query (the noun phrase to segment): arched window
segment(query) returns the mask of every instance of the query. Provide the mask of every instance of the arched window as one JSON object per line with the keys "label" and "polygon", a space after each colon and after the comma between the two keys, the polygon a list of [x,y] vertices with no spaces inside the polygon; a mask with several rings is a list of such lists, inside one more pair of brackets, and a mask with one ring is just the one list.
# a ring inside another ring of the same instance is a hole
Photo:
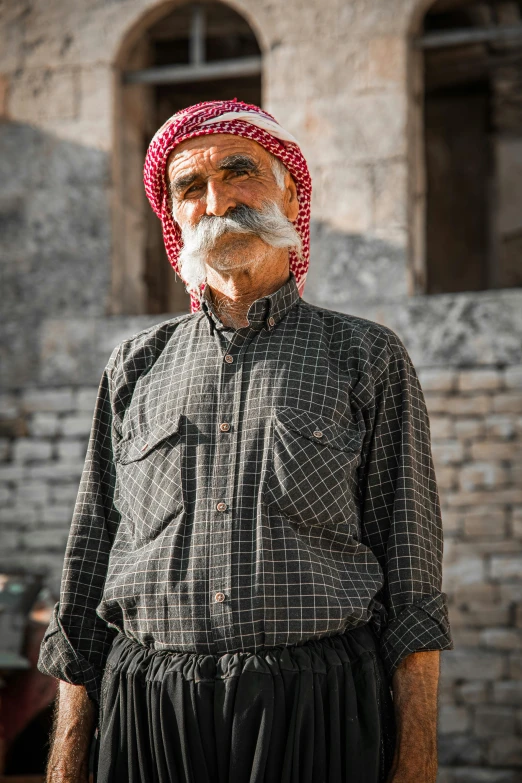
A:
{"label": "arched window", "polygon": [[438,293],[519,287],[522,283],[522,2],[475,2],[468,0],[437,0],[425,15],[422,33],[415,43],[423,59],[424,189],[424,269],[418,277],[418,290],[429,293]]}
{"label": "arched window", "polygon": [[257,104],[261,104],[261,52],[255,35],[246,20],[228,6],[214,1],[182,5],[134,33],[119,59],[119,80],[116,108],[116,141],[114,175],[115,198],[114,262],[111,311],[116,314],[142,314],[179,313],[189,310],[189,299],[182,283],[172,270],[165,254],[160,223],[146,201],[142,181],[142,166],[148,144],[153,135],[169,116],[185,107],[202,101],[235,98]]}

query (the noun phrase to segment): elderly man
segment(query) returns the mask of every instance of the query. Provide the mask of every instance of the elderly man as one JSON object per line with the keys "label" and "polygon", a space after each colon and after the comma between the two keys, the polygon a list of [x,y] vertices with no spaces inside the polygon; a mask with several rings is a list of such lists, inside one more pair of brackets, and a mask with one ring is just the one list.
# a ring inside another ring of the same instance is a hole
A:
{"label": "elderly man", "polygon": [[111,355],[100,384],[90,441],[67,549],[60,599],[42,646],[40,669],[62,680],[47,780],[86,781],[90,740],[97,728],[96,776],[99,783],[378,783],[434,783],[437,772],[436,740],[439,651],[452,647],[441,580],[442,535],[427,416],[421,390],[406,350],[393,332],[372,322],[316,307],[301,300],[308,265],[311,181],[296,140],[258,107],[232,101],[203,103],[172,116],[151,141],[145,164],[146,194],[162,222],[167,255],[191,292],[192,313],[165,321],[122,342]]}

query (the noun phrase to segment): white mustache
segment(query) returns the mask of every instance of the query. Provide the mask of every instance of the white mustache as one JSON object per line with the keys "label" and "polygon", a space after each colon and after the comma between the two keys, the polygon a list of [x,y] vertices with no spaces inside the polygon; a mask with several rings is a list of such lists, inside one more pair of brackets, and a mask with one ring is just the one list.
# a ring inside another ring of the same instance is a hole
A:
{"label": "white mustache", "polygon": [[302,244],[301,239],[295,227],[284,214],[277,202],[265,202],[259,210],[241,203],[224,216],[203,215],[195,226],[188,226],[182,229],[183,246],[179,258],[181,275],[185,281],[188,289],[197,290],[206,278],[205,257],[214,249],[219,238],[228,233],[256,235],[268,245],[273,247],[294,249],[299,257],[302,257]]}

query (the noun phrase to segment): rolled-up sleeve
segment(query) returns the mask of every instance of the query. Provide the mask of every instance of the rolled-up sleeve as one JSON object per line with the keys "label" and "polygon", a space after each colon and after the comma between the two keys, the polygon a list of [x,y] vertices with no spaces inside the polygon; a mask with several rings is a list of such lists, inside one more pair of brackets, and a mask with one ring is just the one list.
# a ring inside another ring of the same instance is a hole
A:
{"label": "rolled-up sleeve", "polygon": [[432,456],[428,415],[421,387],[407,351],[397,336],[390,332],[386,350],[382,358],[382,371],[373,385],[372,405],[367,410],[367,435],[360,470],[361,515],[363,540],[377,558],[384,572],[385,582],[379,598],[384,610],[384,622],[381,631],[381,652],[388,674],[392,676],[399,663],[410,653],[419,651],[452,649],[446,597],[441,591],[443,540],[440,506]]}
{"label": "rolled-up sleeve", "polygon": [[115,632],[96,613],[104,588],[111,546],[121,518],[114,504],[115,474],[113,459],[113,432],[115,424],[111,402],[111,376],[119,350],[115,348],[104,371],[99,386],[87,451],[66,549],[59,601],[54,608],[52,619],[42,642],[38,664],[39,671],[73,684],[84,685],[91,699],[98,701],[99,686],[106,658]]}

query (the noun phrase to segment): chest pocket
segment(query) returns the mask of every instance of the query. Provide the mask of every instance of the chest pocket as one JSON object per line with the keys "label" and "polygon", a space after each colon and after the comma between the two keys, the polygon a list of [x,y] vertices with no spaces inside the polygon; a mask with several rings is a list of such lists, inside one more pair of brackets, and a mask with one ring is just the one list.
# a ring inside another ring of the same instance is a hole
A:
{"label": "chest pocket", "polygon": [[151,540],[161,533],[183,510],[183,494],[181,465],[183,444],[180,424],[181,414],[173,419],[159,423],[146,432],[119,443],[114,456],[118,481],[118,495],[127,515],[132,521],[134,540],[138,545]]}
{"label": "chest pocket", "polygon": [[345,427],[326,417],[287,407],[277,410],[274,415],[270,464],[262,498],[266,504],[275,506],[295,523],[305,525],[350,523],[357,526],[357,468],[359,464],[362,437],[355,423]]}

